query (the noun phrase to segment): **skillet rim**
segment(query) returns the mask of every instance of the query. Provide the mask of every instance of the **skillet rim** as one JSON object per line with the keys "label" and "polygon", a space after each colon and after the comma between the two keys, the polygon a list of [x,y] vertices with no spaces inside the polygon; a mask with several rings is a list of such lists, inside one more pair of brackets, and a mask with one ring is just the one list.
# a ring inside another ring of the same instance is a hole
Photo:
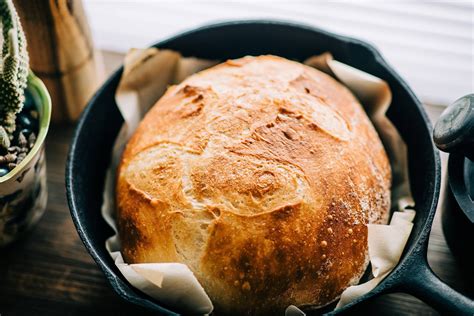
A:
{"label": "skillet rim", "polygon": [[[151,298],[135,289],[122,279],[124,277],[117,274],[115,265],[111,268],[105,259],[101,257],[95,249],[91,240],[84,230],[84,224],[80,218],[73,178],[75,166],[78,159],[76,149],[78,141],[85,126],[85,122],[92,108],[101,94],[112,86],[115,80],[121,76],[123,69],[123,64],[115,71],[97,91],[88,103],[80,117],[73,136],[67,159],[65,179],[68,202],[72,218],[79,235],[87,250],[104,274],[109,283],[119,296],[130,302],[170,315],[180,315],[156,303]],[[243,26],[273,26],[313,33],[319,33],[345,43],[357,45],[367,51],[378,65],[386,70],[401,86],[412,100],[423,120],[423,126],[431,135],[432,125],[421,103],[405,81],[400,77],[371,44],[354,38],[337,34],[315,27],[292,21],[261,19],[253,20],[235,20],[208,24],[186,31],[177,34],[152,45],[154,47],[162,47],[179,39],[205,32],[215,30],[223,31],[227,28]],[[426,153],[434,163],[433,168],[432,191],[429,206],[428,214],[419,234],[413,238],[412,242],[405,250],[399,263],[389,275],[371,291],[338,310],[329,313],[334,314],[345,312],[355,305],[383,293],[387,293],[401,285],[404,274],[410,264],[421,264],[416,262],[420,255],[426,257],[428,240],[439,197],[441,177],[441,165],[439,153],[430,138],[432,151]]]}

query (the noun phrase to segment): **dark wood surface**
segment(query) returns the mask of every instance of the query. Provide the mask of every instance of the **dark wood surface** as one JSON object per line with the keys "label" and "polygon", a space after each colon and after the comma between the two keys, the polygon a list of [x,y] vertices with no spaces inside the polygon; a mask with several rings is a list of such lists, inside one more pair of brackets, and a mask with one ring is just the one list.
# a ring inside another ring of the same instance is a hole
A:
{"label": "dark wood surface", "polygon": [[[52,126],[46,144],[49,198],[45,214],[33,231],[19,241],[6,248],[0,250],[0,315],[84,315],[88,313],[108,315],[147,315],[152,313],[128,303],[119,298],[108,285],[102,274],[87,252],[78,236],[70,216],[67,204],[64,182],[64,173],[66,157],[74,126]],[[473,297],[474,287],[458,267],[446,244],[441,230],[439,214],[437,214],[431,235],[428,255],[430,264],[439,277],[456,289]],[[362,312],[369,315],[436,315],[435,311],[417,299],[405,294],[391,294],[377,298],[364,306]],[[118,62],[117,56],[108,56],[108,70],[114,68]],[[428,107],[430,116],[436,119],[441,109],[436,107]]]}

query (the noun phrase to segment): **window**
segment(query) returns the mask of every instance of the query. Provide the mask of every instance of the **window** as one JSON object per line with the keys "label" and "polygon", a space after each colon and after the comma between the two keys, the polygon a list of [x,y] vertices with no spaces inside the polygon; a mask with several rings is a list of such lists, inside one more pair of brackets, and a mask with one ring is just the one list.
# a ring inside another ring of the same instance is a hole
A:
{"label": "window", "polygon": [[374,44],[424,102],[435,104],[448,104],[459,97],[474,91],[474,13],[472,1],[309,1],[190,1],[108,1],[84,0],[84,4],[94,36],[95,42],[100,49],[125,52],[129,47],[145,47],[151,43],[181,31],[211,22],[233,19],[258,18],[272,18],[289,20],[317,26],[328,30],[362,39]]}

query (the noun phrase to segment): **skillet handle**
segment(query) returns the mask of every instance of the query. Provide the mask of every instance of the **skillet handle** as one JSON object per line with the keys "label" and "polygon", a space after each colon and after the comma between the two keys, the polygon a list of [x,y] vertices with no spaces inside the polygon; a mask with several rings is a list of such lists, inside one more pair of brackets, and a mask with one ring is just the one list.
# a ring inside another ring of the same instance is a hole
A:
{"label": "skillet handle", "polygon": [[425,258],[419,260],[424,260],[418,264],[411,267],[403,286],[406,292],[422,300],[439,311],[443,315],[465,315],[474,316],[474,301],[467,297],[459,293],[440,280],[434,273],[429,266]]}

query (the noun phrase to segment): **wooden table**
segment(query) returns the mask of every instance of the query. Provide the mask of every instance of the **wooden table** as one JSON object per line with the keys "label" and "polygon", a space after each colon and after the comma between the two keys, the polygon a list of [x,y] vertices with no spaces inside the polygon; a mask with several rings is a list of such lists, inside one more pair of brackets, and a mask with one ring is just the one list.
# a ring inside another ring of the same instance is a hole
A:
{"label": "wooden table", "polygon": [[[46,213],[34,230],[23,239],[5,249],[0,249],[0,315],[83,315],[89,313],[109,315],[122,314],[126,315],[133,314],[147,315],[151,313],[139,307],[129,304],[118,297],[108,285],[102,274],[83,246],[72,222],[67,205],[64,178],[66,157],[74,127],[53,125],[49,133],[46,144],[49,198]],[[428,256],[430,264],[439,277],[456,289],[473,297],[474,287],[461,273],[446,244],[440,225],[440,217],[438,212],[431,233]],[[408,315],[415,314],[436,315],[435,311],[417,299],[405,294],[390,294],[376,299],[364,306],[364,313],[371,315]],[[120,62],[122,56],[105,52],[106,69],[109,74]],[[433,120],[439,115],[442,107],[427,106],[429,114]]]}

